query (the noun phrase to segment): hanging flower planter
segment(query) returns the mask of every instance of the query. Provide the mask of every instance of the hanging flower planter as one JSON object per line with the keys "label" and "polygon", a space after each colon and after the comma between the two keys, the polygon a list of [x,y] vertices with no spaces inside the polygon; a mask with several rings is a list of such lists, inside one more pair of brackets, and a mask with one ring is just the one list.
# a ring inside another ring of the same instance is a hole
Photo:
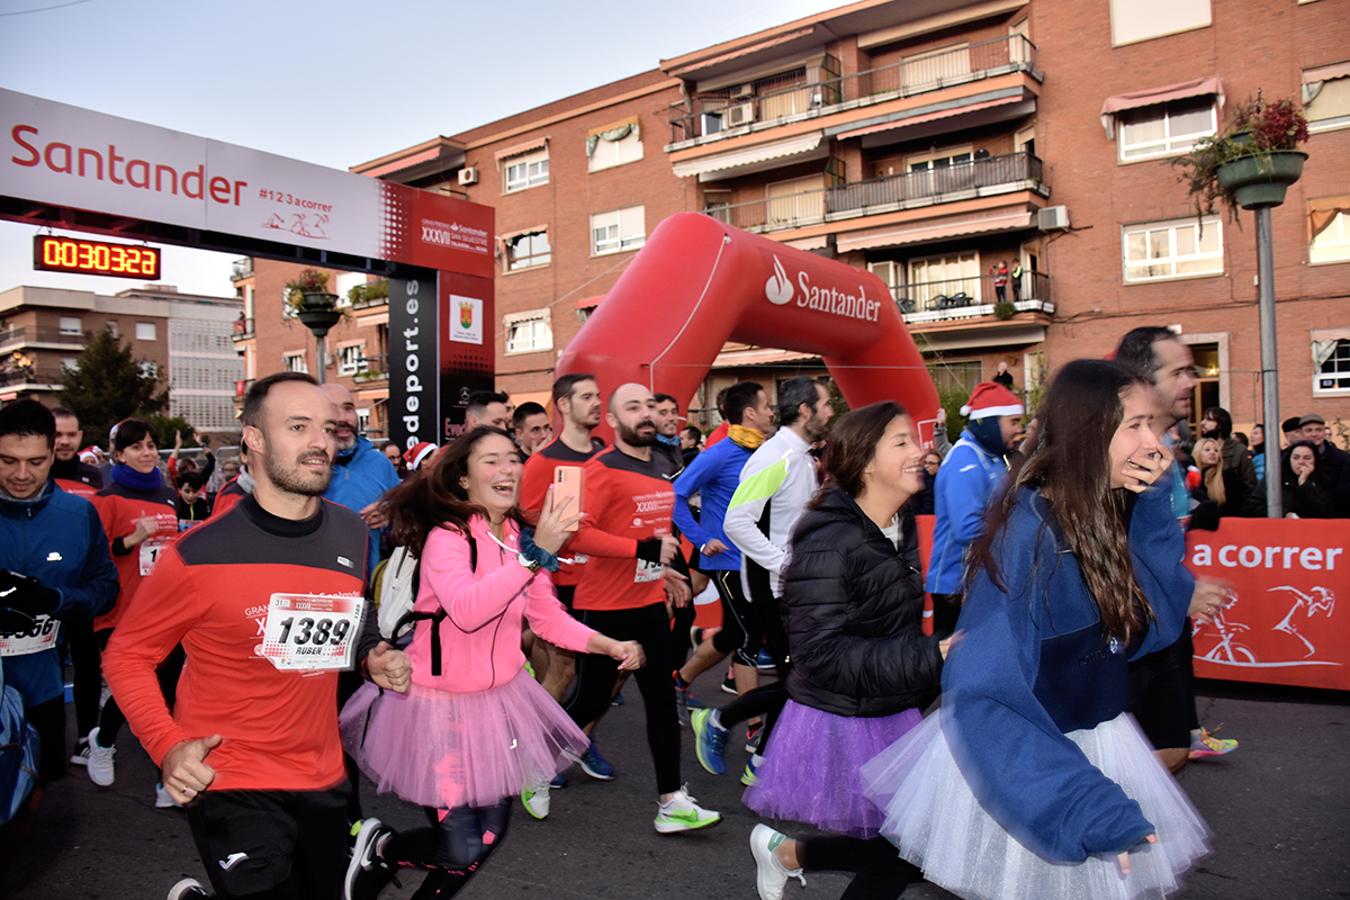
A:
{"label": "hanging flower planter", "polygon": [[1307,154],[1300,151],[1284,150],[1261,155],[1255,154],[1239,158],[1223,164],[1217,170],[1217,179],[1222,188],[1231,195],[1238,206],[1248,210],[1281,205],[1285,199],[1287,188],[1300,179]]}

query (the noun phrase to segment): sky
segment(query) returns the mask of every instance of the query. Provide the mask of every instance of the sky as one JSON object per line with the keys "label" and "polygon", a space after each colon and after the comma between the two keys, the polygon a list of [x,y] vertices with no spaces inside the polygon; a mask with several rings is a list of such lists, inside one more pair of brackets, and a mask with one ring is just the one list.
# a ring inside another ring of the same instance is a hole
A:
{"label": "sky", "polygon": [[[388,0],[380,5],[337,0],[0,0],[0,87],[339,169],[445,134],[452,134],[583,90],[656,67],[660,60],[838,5],[846,0],[577,0],[464,3],[460,0]],[[0,291],[21,284],[115,292],[136,282],[32,270],[32,226],[0,221]],[[167,246],[163,258],[163,281],[187,292],[233,296],[227,255]]]}

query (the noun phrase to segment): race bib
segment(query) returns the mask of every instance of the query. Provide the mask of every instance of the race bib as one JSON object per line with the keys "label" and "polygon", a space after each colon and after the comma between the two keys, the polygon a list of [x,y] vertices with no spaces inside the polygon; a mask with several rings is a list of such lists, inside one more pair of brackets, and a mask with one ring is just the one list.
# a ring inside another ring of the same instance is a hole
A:
{"label": "race bib", "polygon": [[364,600],[358,596],[334,596],[277,593],[271,596],[264,628],[264,639],[259,654],[280,670],[343,670],[352,668],[355,640],[364,612]]}
{"label": "race bib", "polygon": [[55,647],[59,635],[60,621],[44,614],[37,616],[29,627],[16,632],[0,632],[0,656],[9,657],[38,653]]}
{"label": "race bib", "polygon": [[144,540],[139,546],[139,575],[144,576],[150,575],[156,564],[160,555],[170,542],[166,538],[151,537]]}
{"label": "race bib", "polygon": [[636,565],[634,583],[647,583],[659,580],[664,576],[664,566],[658,562],[654,562],[638,559]]}

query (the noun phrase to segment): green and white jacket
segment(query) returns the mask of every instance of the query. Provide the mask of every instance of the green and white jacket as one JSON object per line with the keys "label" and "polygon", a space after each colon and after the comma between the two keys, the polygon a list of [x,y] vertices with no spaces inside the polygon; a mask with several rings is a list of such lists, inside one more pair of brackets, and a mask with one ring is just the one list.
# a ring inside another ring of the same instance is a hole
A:
{"label": "green and white jacket", "polygon": [[724,523],[724,531],[742,552],[742,576],[747,594],[752,601],[770,591],[774,597],[781,595],[781,574],[786,566],[792,530],[818,488],[816,465],[806,441],[789,428],[780,428],[776,434],[757,449],[742,468],[738,487],[730,501]]}

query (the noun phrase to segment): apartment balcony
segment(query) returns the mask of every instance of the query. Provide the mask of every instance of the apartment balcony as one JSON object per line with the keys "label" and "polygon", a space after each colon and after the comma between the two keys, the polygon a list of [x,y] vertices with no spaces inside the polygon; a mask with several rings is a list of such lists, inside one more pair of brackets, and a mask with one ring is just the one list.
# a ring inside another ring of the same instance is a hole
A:
{"label": "apartment balcony", "polygon": [[364,356],[361,368],[350,376],[358,387],[369,387],[382,386],[388,384],[388,359],[386,355]]}
{"label": "apartment balcony", "polygon": [[241,379],[234,382],[234,395],[237,400],[244,398],[248,391],[254,383],[255,379]]}
{"label": "apartment balcony", "polygon": [[65,349],[82,350],[93,338],[93,331],[70,331],[57,328],[46,328],[38,326],[16,326],[0,330],[0,353],[6,353],[17,349],[40,346],[49,349]]}
{"label": "apartment balcony", "polygon": [[987,317],[1010,319],[1023,312],[1051,315],[1055,309],[1052,296],[1050,276],[1040,272],[1025,272],[1017,279],[1009,278],[1003,292],[1003,299],[1010,307],[997,308],[1000,301],[998,287],[991,275],[892,286],[891,291],[907,324],[913,328],[929,324],[954,322]]}
{"label": "apartment balcony", "polygon": [[253,318],[241,317],[232,322],[232,333],[231,338],[236,343],[246,340],[251,339],[255,337],[255,326]]}
{"label": "apartment balcony", "polygon": [[32,389],[60,389],[63,383],[63,375],[60,370],[44,369],[39,369],[29,366],[19,366],[6,371],[0,371],[0,385],[7,387],[23,386]]}
{"label": "apartment balcony", "polygon": [[721,204],[705,208],[705,213],[727,224],[752,232],[761,233],[793,229],[920,207],[1025,190],[1034,190],[1048,196],[1043,162],[1025,151],[1004,156],[986,158],[951,166],[844,184],[838,186],[733,204]]}
{"label": "apartment balcony", "polygon": [[371,308],[384,307],[388,305],[388,281],[383,279],[378,281],[356,286],[350,291],[346,299],[353,311]]}
{"label": "apartment balcony", "polygon": [[233,282],[250,278],[254,275],[254,261],[250,256],[232,261],[232,271],[231,276]]}
{"label": "apartment balcony", "polygon": [[958,86],[1020,72],[1041,79],[1036,67],[1037,48],[1027,37],[1015,34],[906,59],[888,65],[835,78],[801,82],[759,93],[735,93],[727,91],[690,98],[686,108],[672,117],[670,151],[789,124],[828,117],[835,114],[915,96],[938,92]]}

